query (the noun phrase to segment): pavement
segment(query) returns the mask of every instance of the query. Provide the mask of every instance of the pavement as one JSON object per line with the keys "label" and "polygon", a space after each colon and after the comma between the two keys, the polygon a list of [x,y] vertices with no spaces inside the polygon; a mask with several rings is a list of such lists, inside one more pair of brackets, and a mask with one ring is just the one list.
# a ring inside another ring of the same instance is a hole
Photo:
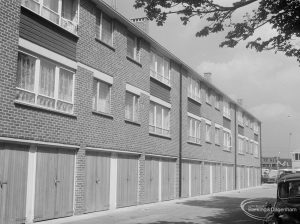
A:
{"label": "pavement", "polygon": [[150,204],[112,210],[88,214],[43,222],[40,224],[203,224],[215,223],[220,224],[226,223],[249,224],[261,224],[262,222],[253,219],[244,214],[244,213],[240,207],[240,204],[243,200],[252,198],[258,198],[262,201],[275,201],[276,195],[276,184],[265,184],[258,187],[234,191],[201,196],[184,199],[180,199],[164,202]]}

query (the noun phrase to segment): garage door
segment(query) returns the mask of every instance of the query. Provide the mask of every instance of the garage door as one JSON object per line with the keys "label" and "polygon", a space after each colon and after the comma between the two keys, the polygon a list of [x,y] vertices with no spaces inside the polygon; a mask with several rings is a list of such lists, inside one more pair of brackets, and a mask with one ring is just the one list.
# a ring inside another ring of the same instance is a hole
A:
{"label": "garage door", "polygon": [[181,187],[182,192],[181,196],[184,197],[189,197],[189,163],[185,161],[182,164],[182,189]]}
{"label": "garage door", "polygon": [[221,169],[220,164],[214,163],[212,165],[212,174],[213,182],[212,180],[213,186],[213,193],[215,193],[220,192],[220,188],[221,176]]}
{"label": "garage door", "polygon": [[203,181],[203,194],[210,194],[210,166],[212,166],[208,163],[205,163],[204,166],[203,179],[202,183]]}
{"label": "garage door", "polygon": [[125,155],[119,155],[118,158],[118,171],[117,177],[118,175],[117,184],[117,207],[123,207],[135,205],[137,204],[138,184],[138,158],[137,156]]}
{"label": "garage door", "polygon": [[191,164],[191,192],[192,196],[196,196],[201,194],[201,164],[200,162],[196,162]]}
{"label": "garage door", "polygon": [[74,175],[75,151],[73,150],[58,149],[43,147],[38,147],[37,152],[36,180],[35,197],[35,208],[34,221],[38,221],[62,217],[73,215],[73,203],[74,181]]}
{"label": "garage door", "polygon": [[110,154],[101,152],[87,151],[86,154],[86,195],[85,193],[86,199],[86,212],[93,212],[98,211],[105,210],[109,208],[110,176]]}
{"label": "garage door", "polygon": [[28,151],[29,147],[20,145],[13,145],[9,144],[5,145],[0,143],[0,208],[0,224],[7,224],[24,223],[25,221],[26,192],[27,182]]}
{"label": "garage door", "polygon": [[221,168],[221,191],[223,192],[227,190],[228,188],[228,184],[226,178],[226,177],[228,174],[228,166],[224,165],[222,165]]}
{"label": "garage door", "polygon": [[176,169],[176,160],[172,159],[165,159],[163,160],[162,161],[162,187],[161,185],[162,191],[162,196],[161,196],[163,201],[166,200],[170,200],[175,198],[175,185],[176,175],[175,177]]}
{"label": "garage door", "polygon": [[154,157],[146,157],[145,162],[145,173],[144,178],[145,176],[144,182],[145,186],[144,188],[145,194],[144,192],[145,198],[144,199],[145,203],[148,203],[157,202],[159,198],[159,159]]}

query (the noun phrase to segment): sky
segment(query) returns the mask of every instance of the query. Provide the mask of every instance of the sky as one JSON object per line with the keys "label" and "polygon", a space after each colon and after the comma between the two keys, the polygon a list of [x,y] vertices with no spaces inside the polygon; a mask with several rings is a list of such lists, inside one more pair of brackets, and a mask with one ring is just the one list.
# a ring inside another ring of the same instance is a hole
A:
{"label": "sky", "polygon": [[[295,58],[289,58],[280,53],[275,54],[273,51],[260,53],[245,48],[245,42],[234,48],[219,48],[219,43],[223,40],[225,33],[210,35],[204,38],[195,37],[195,33],[203,27],[204,23],[198,18],[193,19],[187,26],[182,25],[177,15],[169,17],[164,26],[158,27],[155,22],[150,22],[149,35],[195,70],[202,74],[206,72],[212,72],[212,82],[225,93],[235,100],[242,97],[244,107],[262,121],[262,144],[263,156],[279,156],[283,158],[290,158],[290,151],[300,150],[300,65]],[[145,16],[144,12],[133,8],[134,0],[117,0],[117,10],[128,18],[135,18]],[[275,32],[268,26],[264,26],[254,35],[258,36],[267,37]],[[237,13],[236,19],[239,19],[243,11]],[[112,0],[104,0],[109,3]],[[253,4],[250,9],[256,7]],[[300,39],[298,43],[300,47]]]}

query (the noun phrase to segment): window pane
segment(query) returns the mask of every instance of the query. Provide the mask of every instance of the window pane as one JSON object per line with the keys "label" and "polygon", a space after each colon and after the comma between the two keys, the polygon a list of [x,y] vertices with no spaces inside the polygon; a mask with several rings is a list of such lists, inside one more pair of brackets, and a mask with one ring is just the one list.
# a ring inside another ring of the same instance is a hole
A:
{"label": "window pane", "polygon": [[110,45],[112,45],[112,23],[111,19],[107,17],[107,16],[103,14],[102,17],[102,36],[101,40],[106,43]]}
{"label": "window pane", "polygon": [[164,77],[166,82],[168,82],[169,78],[169,61],[168,60],[164,60]]}
{"label": "window pane", "polygon": [[61,100],[66,101],[72,103],[73,85],[73,73],[71,73],[71,72],[61,68],[60,70],[59,83],[59,87],[58,98]]}
{"label": "window pane", "polygon": [[43,0],[43,5],[48,8],[57,13],[58,13],[58,4],[59,0]]}
{"label": "window pane", "polygon": [[201,122],[198,121],[197,124],[197,131],[196,136],[199,140],[201,137]]}
{"label": "window pane", "polygon": [[160,81],[163,76],[163,66],[164,66],[163,62],[163,58],[157,55],[157,72],[159,76],[158,79],[159,77]]}
{"label": "window pane", "polygon": [[133,120],[133,95],[127,92],[126,91],[125,102],[125,118],[131,120]]}
{"label": "window pane", "polygon": [[97,110],[97,88],[98,82],[95,78],[93,81],[93,110]]}
{"label": "window pane", "polygon": [[150,126],[154,126],[154,111],[155,107],[153,103],[151,101],[150,105],[149,118],[149,124]]}
{"label": "window pane", "polygon": [[169,109],[165,108],[163,108],[163,118],[164,116],[163,122],[163,126],[164,132],[163,134],[167,135],[169,134],[170,124]]}
{"label": "window pane", "polygon": [[62,3],[62,17],[69,20],[73,21],[75,17],[77,9],[77,4],[76,0],[63,0]]}
{"label": "window pane", "polygon": [[99,95],[97,109],[98,111],[106,113],[110,113],[110,85],[107,84],[103,82],[99,82]]}
{"label": "window pane", "polygon": [[34,87],[35,67],[35,58],[32,57],[24,54],[23,53],[19,53],[18,58],[18,63],[17,82],[17,87],[19,87],[25,90],[32,91],[34,91]]}
{"label": "window pane", "polygon": [[156,106],[156,121],[157,133],[162,134],[162,128],[161,130],[162,126],[162,107],[157,105]]}
{"label": "window pane", "polygon": [[39,86],[39,93],[46,96],[53,98],[54,97],[55,79],[55,65],[45,61],[41,61],[40,75]]}
{"label": "window pane", "polygon": [[151,54],[151,59],[150,70],[153,72],[155,72],[155,59],[156,57],[154,53],[152,51]]}
{"label": "window pane", "polygon": [[128,56],[134,59],[135,57],[135,37],[133,35],[129,34],[128,33],[127,42],[127,56]]}
{"label": "window pane", "polygon": [[140,97],[136,96],[134,98],[134,115],[133,119],[134,121],[138,121],[139,119],[139,98]]}

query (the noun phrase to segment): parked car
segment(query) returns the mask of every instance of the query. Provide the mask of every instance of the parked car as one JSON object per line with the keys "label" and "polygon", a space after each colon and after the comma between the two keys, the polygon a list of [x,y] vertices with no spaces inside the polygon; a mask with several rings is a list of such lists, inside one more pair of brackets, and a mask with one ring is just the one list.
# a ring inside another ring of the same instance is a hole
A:
{"label": "parked car", "polygon": [[277,189],[277,199],[273,206],[268,202],[265,208],[270,208],[270,210],[265,217],[264,224],[300,224],[300,174],[298,173],[296,174],[292,174],[284,176],[278,180]]}

